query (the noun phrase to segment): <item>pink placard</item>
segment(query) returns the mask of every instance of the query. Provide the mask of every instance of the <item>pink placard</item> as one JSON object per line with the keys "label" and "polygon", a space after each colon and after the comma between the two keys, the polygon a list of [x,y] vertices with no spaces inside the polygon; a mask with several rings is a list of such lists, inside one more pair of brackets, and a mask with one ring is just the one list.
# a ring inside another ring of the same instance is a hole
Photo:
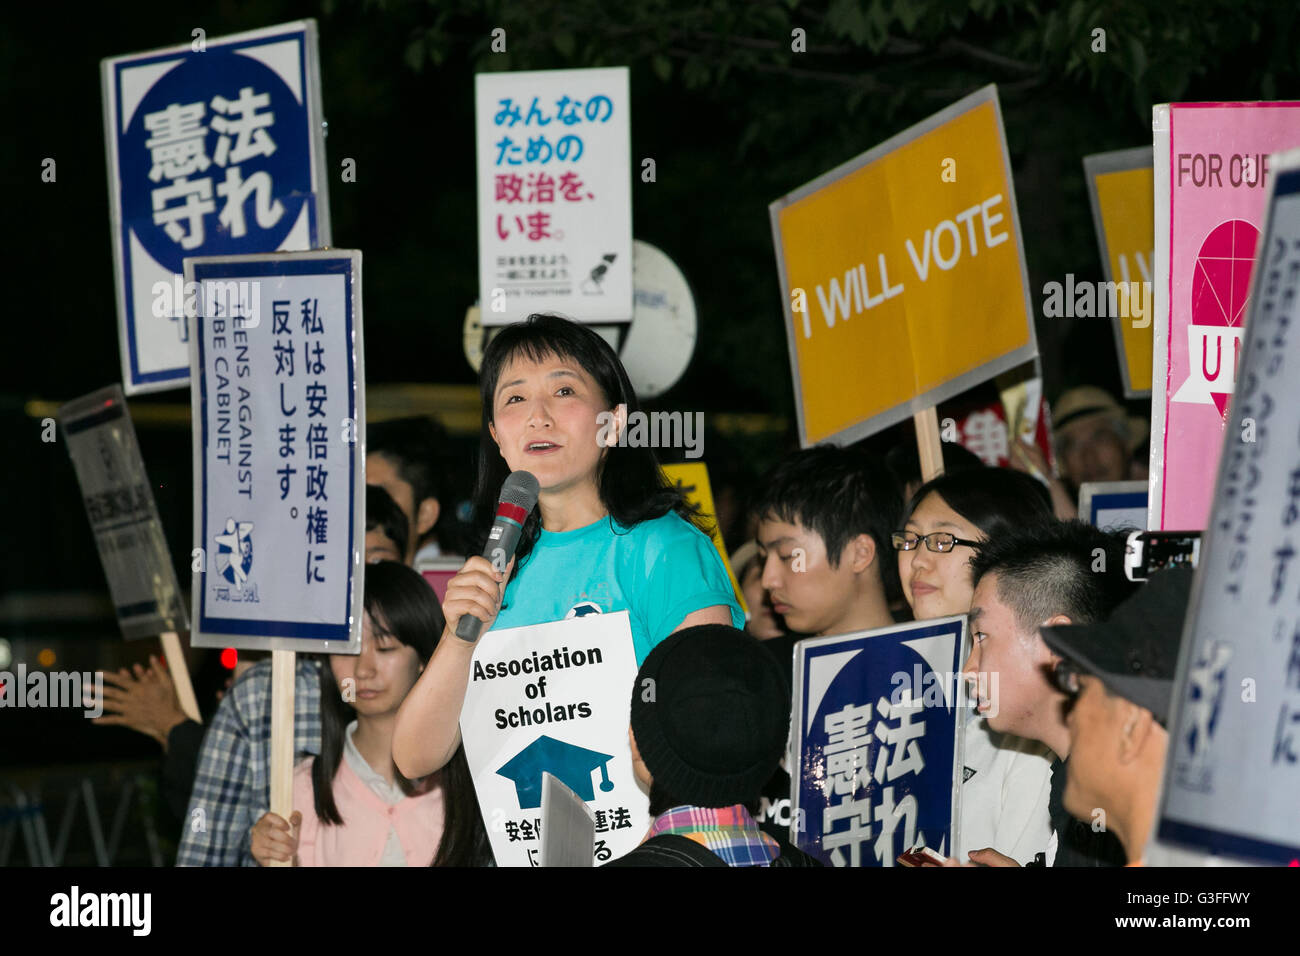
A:
{"label": "pink placard", "polygon": [[1166,326],[1167,372],[1164,390],[1152,397],[1164,403],[1163,486],[1159,491],[1158,529],[1201,530],[1207,526],[1230,397],[1235,387],[1236,363],[1241,345],[1253,258],[1264,211],[1269,154],[1300,147],[1300,102],[1174,104],[1170,106],[1168,155],[1155,159],[1169,164],[1169,313]]}

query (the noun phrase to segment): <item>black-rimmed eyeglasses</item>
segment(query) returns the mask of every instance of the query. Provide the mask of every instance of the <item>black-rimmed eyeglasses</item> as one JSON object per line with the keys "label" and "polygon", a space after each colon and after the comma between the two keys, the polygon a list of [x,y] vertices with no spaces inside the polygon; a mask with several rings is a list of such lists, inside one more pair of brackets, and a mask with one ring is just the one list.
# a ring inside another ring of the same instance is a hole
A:
{"label": "black-rimmed eyeglasses", "polygon": [[896,551],[908,551],[915,550],[923,539],[928,550],[939,553],[945,553],[953,550],[955,546],[960,545],[971,547],[980,547],[980,542],[958,538],[949,532],[935,532],[922,536],[910,531],[894,531],[891,536],[892,545]]}

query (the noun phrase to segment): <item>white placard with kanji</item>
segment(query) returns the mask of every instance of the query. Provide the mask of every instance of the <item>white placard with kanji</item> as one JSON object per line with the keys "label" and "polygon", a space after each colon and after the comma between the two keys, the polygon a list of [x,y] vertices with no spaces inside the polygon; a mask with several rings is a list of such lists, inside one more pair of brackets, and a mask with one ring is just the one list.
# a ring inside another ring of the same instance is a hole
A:
{"label": "white placard with kanji", "polygon": [[186,277],[201,290],[192,351],[192,396],[194,427],[194,534],[196,565],[192,589],[194,645],[355,654],[360,646],[360,614],[364,567],[364,372],[359,251],[332,250],[289,254],[186,259]]}
{"label": "white placard with kanji", "polygon": [[593,862],[597,865],[630,852],[644,837],[650,822],[648,797],[634,778],[629,741],[630,705],[637,668],[627,611],[621,611],[489,632],[482,636],[475,651],[460,722],[465,751],[497,866],[541,866],[541,846],[543,774],[549,772],[586,802],[594,819]]}
{"label": "white placard with kanji", "polygon": [[619,323],[632,321],[632,254],[629,70],[614,68],[477,74],[476,79],[476,120],[478,187],[478,225],[481,320],[486,327],[517,322],[536,312],[557,312],[580,322]]}

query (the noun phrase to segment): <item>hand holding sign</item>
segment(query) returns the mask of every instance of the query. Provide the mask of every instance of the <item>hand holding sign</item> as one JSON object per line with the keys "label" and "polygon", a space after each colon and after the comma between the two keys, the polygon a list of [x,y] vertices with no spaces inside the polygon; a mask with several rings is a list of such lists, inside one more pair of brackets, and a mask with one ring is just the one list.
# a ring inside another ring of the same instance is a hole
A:
{"label": "hand holding sign", "polygon": [[292,865],[299,865],[297,854],[301,819],[301,812],[293,811],[289,823],[275,813],[265,813],[257,822],[251,832],[251,853],[260,866],[269,866],[273,861],[284,863],[292,861]]}

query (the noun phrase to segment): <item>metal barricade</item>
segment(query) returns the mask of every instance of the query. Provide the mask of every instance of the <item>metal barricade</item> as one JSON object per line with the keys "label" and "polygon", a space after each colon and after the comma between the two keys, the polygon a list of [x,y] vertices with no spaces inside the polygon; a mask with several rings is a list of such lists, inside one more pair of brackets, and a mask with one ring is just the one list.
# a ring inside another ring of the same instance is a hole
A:
{"label": "metal barricade", "polygon": [[[154,866],[164,866],[162,850],[155,821],[141,798],[147,776],[143,771],[123,775],[102,771],[69,775],[65,773],[36,774],[35,779],[25,787],[11,780],[0,785],[0,867],[24,864],[13,858],[19,835],[26,855],[26,866],[63,866],[71,849],[76,849],[72,839],[81,833],[77,828],[80,817],[84,816],[85,832],[89,839],[89,851],[95,865],[108,867],[120,858],[128,825],[134,821],[141,827],[148,861]],[[116,788],[116,805],[106,838],[96,791],[96,784],[110,800]],[[61,809],[43,795],[64,794],[56,839],[51,847],[47,818]]]}

